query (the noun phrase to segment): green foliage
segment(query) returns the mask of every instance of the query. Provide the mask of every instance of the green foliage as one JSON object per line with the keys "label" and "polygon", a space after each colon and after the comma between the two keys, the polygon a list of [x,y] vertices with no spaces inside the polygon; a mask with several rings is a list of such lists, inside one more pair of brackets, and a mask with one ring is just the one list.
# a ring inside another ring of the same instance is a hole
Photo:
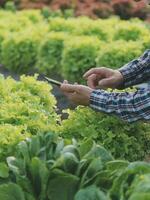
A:
{"label": "green foliage", "polygon": [[0,165],[0,178],[8,178],[9,174],[9,170],[6,164],[1,162]]}
{"label": "green foliage", "polygon": [[149,143],[150,145],[149,125],[141,122],[137,122],[133,124],[129,124],[112,115],[105,114],[101,113],[97,113],[89,108],[78,107],[75,111],[68,110],[67,113],[69,114],[68,119],[62,121],[60,128],[60,132],[62,137],[70,139],[73,137],[78,140],[81,141],[87,138],[91,138],[102,145],[111,152],[114,157],[117,158],[127,159],[131,161],[135,160],[142,159],[150,152]]}
{"label": "green foliage", "polygon": [[[150,41],[149,36],[150,30],[144,23],[139,20],[133,19],[135,20],[125,21],[118,19],[120,18],[113,17],[109,19],[101,20],[103,19],[93,20],[87,17],[72,18],[72,10],[68,10],[52,12],[45,7],[42,11],[38,10],[26,10],[13,12],[0,10],[0,56],[1,64],[5,65],[11,71],[24,73],[32,71],[35,65],[40,72],[43,72],[48,74],[59,68],[59,73],[63,74],[66,77],[73,81],[80,81],[83,73],[88,69],[96,66],[95,58],[97,61],[97,66],[101,65],[110,67],[111,68],[117,68],[142,54],[145,49],[149,48]],[[66,44],[63,48],[62,44],[65,38],[65,34],[68,34]],[[100,53],[97,52],[100,46]],[[46,50],[48,48],[50,54]],[[50,59],[47,57],[50,55]],[[63,59],[61,63],[61,58]]]}
{"label": "green foliage", "polygon": [[[74,18],[75,19],[70,19],[70,23],[72,20],[72,24],[73,22],[75,28],[74,33],[77,35],[94,36],[98,37],[101,41],[106,41],[110,40],[111,34],[113,31],[112,27],[110,25],[109,27],[105,24],[105,20],[92,20],[86,17],[81,17],[76,19]],[[81,28],[78,27],[83,27]]]}
{"label": "green foliage", "polygon": [[8,35],[8,33],[3,31],[1,32],[0,30],[0,63],[2,63],[2,44],[4,40]]}
{"label": "green foliage", "polygon": [[16,7],[13,1],[7,1],[5,5],[5,10],[8,10],[14,12],[16,11]]}
{"label": "green foliage", "polygon": [[63,17],[67,19],[67,18],[71,18],[75,17],[75,13],[74,9],[66,9],[64,10],[63,11]]}
{"label": "green foliage", "polygon": [[[86,153],[83,155],[80,150],[84,148],[85,144],[83,143],[79,145],[75,144],[65,145],[65,141],[61,139],[56,137],[56,134],[48,133],[44,135],[33,136],[32,138],[22,142],[18,145],[15,157],[8,157],[7,160],[8,167],[11,173],[9,180],[4,178],[5,184],[8,182],[15,182],[22,190],[25,196],[28,194],[32,199],[41,200],[49,199],[58,200],[73,200],[76,193],[79,191],[76,198],[80,200],[84,197],[85,193],[83,189],[86,188],[85,191],[92,192],[90,197],[93,199],[100,197],[106,199],[104,193],[97,187],[92,186],[96,178],[100,177],[99,173],[103,170],[105,163],[112,161],[113,157],[105,150],[105,153],[103,152],[104,148],[98,145],[94,144],[89,149],[84,151]],[[68,163],[68,154],[72,161]],[[74,162],[74,170],[72,170],[73,164]],[[89,186],[92,187],[85,188]]]}
{"label": "green foliage", "polygon": [[132,21],[126,22],[127,21],[122,21],[118,27],[117,26],[114,34],[114,39],[117,40],[122,40],[120,39],[127,41],[133,40],[134,41],[138,41],[143,40],[144,35],[145,36],[147,37],[149,36],[149,32],[145,25],[142,23]]}
{"label": "green foliage", "polygon": [[38,23],[43,21],[44,19],[42,15],[41,16],[41,11],[36,9],[32,9],[28,10],[25,10],[17,11],[16,16],[18,19],[19,21],[19,18],[23,20],[23,19],[25,20],[29,20],[31,23],[36,25]]}
{"label": "green foliage", "polygon": [[143,200],[145,200],[149,198],[150,198],[150,173],[148,174],[140,175],[136,176],[132,184],[131,188],[128,193],[132,194],[129,199],[130,200],[139,199],[143,197]]}
{"label": "green foliage", "polygon": [[3,200],[11,200],[9,199],[14,200],[25,200],[25,198],[23,192],[20,187],[16,184],[12,183],[10,183],[8,184],[0,185],[0,199]]}
{"label": "green foliage", "polygon": [[25,138],[38,133],[39,132],[44,132],[55,128],[58,117],[55,111],[56,100],[50,93],[52,87],[49,85],[43,82],[36,81],[36,77],[28,77],[22,76],[21,81],[17,82],[11,78],[4,79],[1,75],[0,80],[0,138],[0,160],[4,159],[5,156],[9,155],[13,152],[15,147],[17,143]]}
{"label": "green foliage", "polygon": [[[37,53],[37,49],[39,44],[39,42],[38,38],[34,37],[33,39],[33,35],[30,35],[22,33],[22,37],[20,37],[20,33],[18,34],[15,34],[11,37],[6,38],[2,45],[2,62],[5,66],[5,67],[14,72],[28,72],[31,67],[32,69],[34,65],[35,67]],[[19,35],[19,38],[18,36]]]}
{"label": "green foliage", "polygon": [[50,11],[49,7],[45,7],[41,9],[41,14],[42,14],[44,18],[48,19],[49,18],[51,14],[51,9]]}
{"label": "green foliage", "polygon": [[127,43],[128,42],[122,41],[116,41],[118,42],[113,42],[106,45],[105,44],[105,49],[102,50],[104,51],[100,51],[96,60],[97,64],[96,64],[98,67],[101,66],[109,67],[115,69],[121,67],[132,60],[139,57],[142,53],[143,49],[143,47],[140,42],[135,42],[131,41]]}
{"label": "green foliage", "polygon": [[75,199],[76,200],[93,200],[91,199],[96,200],[108,200],[108,199],[103,192],[99,190],[96,186],[93,185],[93,186],[88,187],[84,189],[82,189],[76,194]]}
{"label": "green foliage", "polygon": [[[130,161],[142,159],[150,152],[150,146],[149,125],[144,123],[139,122],[132,124],[124,122],[113,116],[95,112],[89,109],[83,108],[78,108],[74,111],[68,111],[69,115],[68,119],[63,120],[58,129],[57,121],[61,122],[56,112],[56,99],[50,94],[52,87],[45,83],[37,81],[35,77],[28,77],[22,76],[20,81],[17,82],[10,78],[5,79],[0,75],[0,187],[0,199],[5,200],[52,200],[81,200],[85,199],[130,200],[145,200],[149,199],[150,195],[149,181],[150,177],[150,164],[143,162],[138,162],[130,163],[124,160],[114,160],[112,156]],[[27,72],[31,70],[37,65],[39,72],[49,73],[54,70],[60,73],[62,72],[67,79],[74,81],[80,81],[84,72],[95,65],[116,68],[120,67],[131,60],[141,55],[144,50],[150,47],[149,29],[140,21],[132,21],[126,22],[117,18],[113,18],[105,20],[94,20],[83,17],[77,18],[69,18],[72,14],[70,11],[62,13],[58,12],[54,13],[47,13],[47,10],[29,10],[12,12],[0,10],[0,59],[2,64],[12,71],[17,72]],[[56,138],[56,134],[46,133],[51,130],[56,132],[65,139]],[[7,165],[3,162],[8,155]],[[107,149],[113,154],[111,155],[106,149]],[[66,18],[56,17],[57,16],[62,16]]]}
{"label": "green foliage", "polygon": [[84,72],[93,66],[95,66],[95,61],[97,54],[98,50],[100,49],[101,45],[100,41],[97,38],[93,37],[85,37],[80,36],[82,37],[77,37],[71,38],[67,41],[65,43],[64,49],[62,57],[62,72],[66,78],[68,78],[71,80],[76,81],[76,80],[80,81],[83,79],[82,76]]}
{"label": "green foliage", "polygon": [[45,18],[49,20],[51,19],[49,18],[57,18],[62,17],[68,19],[66,18],[74,17],[74,10],[72,9],[58,10],[60,9],[55,10],[55,11],[50,9],[49,7],[44,7],[41,11],[41,13],[44,17]]}
{"label": "green foliage", "polygon": [[[126,161],[118,160],[114,160],[110,153],[101,146],[94,143],[89,139],[80,143],[72,142],[68,145],[65,144],[65,140],[58,138],[54,133],[49,132],[44,135],[40,134],[24,141],[20,142],[17,147],[15,155],[7,158],[7,165],[3,163],[0,163],[0,175],[2,175],[0,181],[0,195],[1,199],[9,200],[11,195],[13,200],[23,199],[30,200],[61,200],[115,200],[134,200],[135,198],[139,199],[148,200],[150,189],[149,184],[150,168],[150,164],[145,162],[134,162],[130,163]],[[68,163],[68,154],[70,161],[73,161]],[[72,170],[73,164],[74,162],[74,170]]]}
{"label": "green foliage", "polygon": [[150,35],[148,36],[144,36],[142,41],[144,49],[149,49],[150,47]]}
{"label": "green foliage", "polygon": [[10,33],[11,34],[13,33],[11,32],[16,32],[25,30],[26,27],[27,29],[27,27],[32,25],[33,24],[31,20],[28,19],[30,18],[21,15],[19,12],[14,13],[14,14],[11,12],[5,12],[5,15],[1,10],[0,15],[0,23],[1,31],[6,31]]}
{"label": "green foliage", "polygon": [[[133,200],[137,198],[138,200],[142,199],[143,200],[147,200],[149,195],[150,190],[149,185],[150,163],[140,162],[134,162],[132,163],[131,163],[125,168],[121,171],[120,170],[120,175],[118,172],[118,177],[115,178],[113,182],[111,190],[110,189],[109,194],[112,200],[120,199],[127,200],[125,199]],[[147,192],[147,196],[146,194]]]}
{"label": "green foliage", "polygon": [[0,127],[0,160],[4,160],[6,157],[7,156],[11,155],[15,150],[16,145],[21,141],[25,139],[26,137],[30,137],[32,135],[27,132],[27,130],[25,133],[25,130],[23,126],[16,126],[9,124],[1,124]]}
{"label": "green foliage", "polygon": [[58,18],[53,18],[55,19],[51,18],[49,20],[49,27],[50,31],[59,32],[67,32],[72,33],[75,28],[73,22],[72,24],[72,20],[68,19],[63,19],[65,18],[56,17]]}
{"label": "green foliage", "polygon": [[67,34],[58,32],[60,33],[50,33],[47,37],[42,43],[39,50],[37,58],[37,67],[39,71],[44,73],[47,74],[52,71],[60,72],[61,68],[61,61],[62,53],[64,46],[64,40],[67,38]]}

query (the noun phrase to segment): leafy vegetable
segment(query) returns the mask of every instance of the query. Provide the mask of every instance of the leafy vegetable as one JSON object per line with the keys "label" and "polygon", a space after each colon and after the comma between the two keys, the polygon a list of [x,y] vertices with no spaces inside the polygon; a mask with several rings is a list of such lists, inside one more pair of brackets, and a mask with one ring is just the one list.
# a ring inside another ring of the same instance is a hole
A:
{"label": "leafy vegetable", "polygon": [[[91,148],[82,156],[80,152],[80,145],[74,144],[65,145],[64,140],[56,137],[56,134],[50,133],[44,134],[46,135],[41,134],[33,137],[22,142],[18,144],[15,156],[8,157],[7,160],[8,168],[3,164],[1,165],[5,170],[2,177],[7,184],[8,181],[14,182],[21,188],[25,197],[29,196],[31,199],[42,200],[48,199],[59,200],[60,198],[63,200],[73,200],[76,194],[79,190],[92,185],[101,172],[105,169],[105,164],[109,161],[114,159],[105,149],[94,144],[92,148]],[[97,194],[104,196],[97,187]],[[8,169],[11,175],[10,175],[8,180]],[[93,192],[93,199],[96,192]]]}
{"label": "leafy vegetable", "polygon": [[4,163],[0,163],[0,177],[3,178],[7,178],[9,175],[9,170],[6,164]]}
{"label": "leafy vegetable", "polygon": [[17,185],[13,183],[9,183],[9,184],[0,185],[0,199],[3,200],[11,200],[9,199],[14,200],[25,200],[24,194],[21,188]]}
{"label": "leafy vegetable", "polygon": [[[31,136],[40,132],[44,132],[50,130],[55,129],[57,122],[59,118],[55,111],[56,100],[55,100],[54,96],[50,93],[52,88],[51,86],[43,82],[37,81],[36,77],[30,77],[22,76],[20,81],[16,81],[10,77],[6,79],[2,76],[0,76],[0,160],[4,159],[6,155],[7,156],[12,155],[15,150],[16,145],[21,141]],[[38,145],[37,143],[34,147],[34,150]]]}
{"label": "leafy vegetable", "polygon": [[[49,132],[45,134],[39,134],[19,143],[17,146],[15,155],[7,158],[7,165],[4,163],[0,163],[0,197],[3,199],[9,199],[12,191],[17,191],[13,196],[12,194],[12,199],[35,200],[82,200],[86,199],[93,200],[97,199],[100,200],[131,200],[136,198],[139,194],[140,198],[147,199],[150,191],[150,164],[145,162],[130,162],[122,160],[115,160],[108,151],[101,146],[94,143],[92,144],[89,139],[82,144],[74,141],[67,145],[65,144],[65,140],[57,137],[54,133]],[[85,144],[89,144],[88,148],[83,151]]]}
{"label": "leafy vegetable", "polygon": [[[74,110],[70,110],[64,111],[68,114],[68,118],[62,121],[60,128],[58,130],[58,134],[63,137],[70,139],[73,137],[82,143],[81,148],[82,155],[92,144],[86,141],[85,145],[83,141],[86,139],[92,139],[103,146],[112,153],[113,156],[118,159],[126,159],[130,161],[141,160],[149,153],[150,149],[150,136],[149,131],[150,125],[142,122],[137,122],[133,124],[126,123],[113,115],[110,115],[93,111],[92,109],[86,108],[80,106]],[[107,158],[104,151],[104,159]]]}
{"label": "leafy vegetable", "polygon": [[[149,48],[149,38],[150,32],[148,27],[140,20],[133,20],[125,21],[115,17],[111,17],[110,19],[100,19],[94,20],[87,17],[69,18],[69,16],[73,16],[72,10],[66,10],[62,12],[58,11],[53,12],[48,10],[46,7],[42,10],[25,10],[13,12],[0,10],[0,56],[1,64],[5,65],[6,68],[14,72],[32,72],[35,68],[41,72],[48,73],[53,73],[55,69],[58,70],[60,75],[63,75],[73,81],[82,81],[81,77],[86,70],[93,66],[98,65],[98,67],[101,65],[114,68],[119,67],[133,59],[141,54],[141,52]],[[64,40],[66,41],[64,46]]]}
{"label": "leafy vegetable", "polygon": [[80,191],[76,194],[75,199],[76,200],[108,200],[108,199],[103,192],[99,190],[96,186],[93,185],[93,186],[88,187],[84,189],[78,190]]}

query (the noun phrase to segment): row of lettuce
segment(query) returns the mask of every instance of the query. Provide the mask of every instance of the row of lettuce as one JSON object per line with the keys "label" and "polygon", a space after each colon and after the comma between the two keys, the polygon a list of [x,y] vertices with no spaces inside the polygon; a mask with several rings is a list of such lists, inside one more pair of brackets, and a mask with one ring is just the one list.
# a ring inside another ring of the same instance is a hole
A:
{"label": "row of lettuce", "polygon": [[83,73],[91,67],[98,66],[103,66],[115,68],[118,68],[133,59],[141,55],[143,51],[150,47],[150,31],[147,25],[142,21],[135,19],[128,21],[123,21],[118,18],[114,18],[103,20],[102,19],[94,20],[85,17],[73,18],[68,18],[68,19],[56,17],[56,18],[49,17],[46,20],[38,10],[29,10],[27,11],[19,11],[15,13],[0,11],[0,59],[2,64],[11,71],[23,73],[33,71],[34,69],[42,73],[48,74],[56,72],[71,80],[80,80]]}
{"label": "row of lettuce", "polygon": [[0,79],[0,135],[1,133],[0,142],[0,160],[6,159],[4,158],[9,155],[14,151],[15,153],[15,147],[18,142],[23,140],[28,137],[44,132],[51,131],[57,133],[62,137],[69,141],[74,137],[78,141],[90,138],[99,144],[101,144],[112,153],[115,158],[126,159],[130,161],[141,160],[145,158],[146,154],[150,154],[150,126],[148,123],[138,122],[131,124],[125,122],[112,115],[96,112],[89,108],[83,107],[79,107],[74,110],[63,110],[68,115],[67,119],[61,120],[61,116],[57,112],[56,100],[51,92],[52,86],[46,83],[47,82],[37,80],[37,76],[22,76],[19,82],[9,77],[6,80],[1,74]]}
{"label": "row of lettuce", "polygon": [[0,199],[3,200],[58,200],[133,200],[149,200],[150,196],[150,163],[142,162],[143,161],[130,162],[123,160],[115,160],[108,151],[101,146],[96,144],[89,140],[78,144],[74,141],[67,145],[64,140],[56,137],[58,136],[49,132],[44,135],[33,136],[32,138],[22,142],[17,147],[17,152],[14,156],[7,157],[7,163],[0,163]]}
{"label": "row of lettuce", "polygon": [[52,200],[89,200],[148,200],[150,196],[150,191],[149,186],[150,182],[150,164],[139,160],[144,160],[150,153],[150,125],[143,122],[137,122],[133,124],[128,124],[113,116],[96,112],[84,107],[78,107],[75,111],[68,110],[63,112],[68,112],[68,118],[62,121],[60,117],[56,112],[57,108],[55,99],[51,92],[52,87],[43,81],[38,81],[36,77],[22,76],[20,81],[16,81],[11,78],[5,79],[2,75],[0,78],[0,171],[0,199],[3,200]]}

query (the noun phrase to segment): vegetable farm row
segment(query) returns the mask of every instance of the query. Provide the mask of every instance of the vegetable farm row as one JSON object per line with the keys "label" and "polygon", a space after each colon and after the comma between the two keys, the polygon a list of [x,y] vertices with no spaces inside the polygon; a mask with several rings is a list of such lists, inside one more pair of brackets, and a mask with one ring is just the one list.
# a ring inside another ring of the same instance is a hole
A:
{"label": "vegetable farm row", "polygon": [[55,18],[50,17],[48,18],[44,18],[40,11],[30,10],[28,11],[18,11],[15,13],[3,11],[0,11],[0,59],[2,64],[11,71],[21,73],[30,72],[34,70],[47,74],[56,72],[73,81],[81,80],[82,74],[91,67],[99,66],[103,66],[115,68],[119,68],[120,67],[134,58],[142,54],[143,51],[149,47],[150,43],[150,31],[147,25],[143,22],[137,19],[133,19],[129,21],[124,21],[114,17],[114,18],[102,20],[103,19],[94,20],[84,17],[66,19],[57,17]]}
{"label": "vegetable farm row", "polygon": [[[78,107],[74,110],[68,110],[62,111],[68,114],[68,119],[62,120],[60,115],[57,112],[57,101],[51,92],[53,88],[45,82],[38,80],[38,74],[33,77],[22,75],[19,82],[9,77],[6,80],[1,74],[0,79],[0,200],[101,200],[150,200],[150,164],[145,161],[150,154],[150,125],[141,121],[131,124],[129,124],[112,115],[107,115],[103,113],[98,113],[86,107]],[[44,18],[40,11],[17,11],[16,13],[0,11],[0,60],[2,65],[11,71],[22,73],[35,71],[46,74],[57,73],[62,75],[72,81],[82,81],[81,77],[85,71],[93,66],[107,66],[117,68],[139,55],[150,46],[150,30],[142,21],[135,19],[128,21],[123,21],[117,18],[102,20],[93,20],[84,17],[78,18]]]}
{"label": "vegetable farm row", "polygon": [[52,87],[45,82],[36,80],[38,76],[32,77],[22,76],[20,81],[16,81],[9,77],[6,80],[1,74],[0,81],[0,100],[1,104],[0,109],[0,200],[85,200],[148,200],[150,196],[149,183],[150,185],[150,164],[143,161],[150,152],[150,125],[141,122],[137,122],[133,124],[128,124],[113,116],[95,112],[86,107],[79,107],[73,111],[69,110],[63,111],[68,113],[68,118],[62,121],[60,117],[56,112],[56,102],[55,98],[51,93]]}

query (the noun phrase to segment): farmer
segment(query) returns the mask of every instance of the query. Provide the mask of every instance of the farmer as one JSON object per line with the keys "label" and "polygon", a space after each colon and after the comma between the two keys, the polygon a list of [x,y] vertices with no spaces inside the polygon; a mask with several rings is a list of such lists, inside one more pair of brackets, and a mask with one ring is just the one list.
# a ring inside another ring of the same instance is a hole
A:
{"label": "farmer", "polygon": [[132,61],[124,66],[118,70],[114,70],[107,68],[101,67],[103,68],[93,68],[86,72],[83,77],[87,80],[87,86],[75,84],[70,84],[66,81],[61,85],[61,89],[66,96],[73,102],[78,105],[90,106],[92,108],[98,111],[102,111],[106,113],[113,113],[117,115],[124,120],[130,122],[136,121],[142,119],[146,120],[150,120],[150,86],[146,88],[140,88],[135,92],[109,92],[103,89],[110,88],[124,88],[136,85],[150,80],[150,50],[146,50],[141,57]]}
{"label": "farmer", "polygon": [[[150,81],[150,50],[146,50],[141,57],[132,61],[124,66],[118,70],[114,70],[107,68],[101,67],[103,68],[93,68],[86,72],[83,77],[87,80],[87,86],[75,84],[74,85],[70,84],[66,81],[61,85],[61,89],[66,96],[73,102],[78,105],[82,105],[89,106],[94,109],[98,111],[102,111],[108,113],[113,113],[117,115],[124,120],[130,122],[136,121],[142,119],[146,120],[150,120],[150,86],[146,88],[140,88],[135,92],[129,92],[131,93],[124,92],[118,93],[120,92],[109,92],[103,89],[112,88],[125,88],[149,81]],[[145,0],[146,4],[147,2],[150,6],[150,0]],[[142,0],[134,0],[138,2]]]}

